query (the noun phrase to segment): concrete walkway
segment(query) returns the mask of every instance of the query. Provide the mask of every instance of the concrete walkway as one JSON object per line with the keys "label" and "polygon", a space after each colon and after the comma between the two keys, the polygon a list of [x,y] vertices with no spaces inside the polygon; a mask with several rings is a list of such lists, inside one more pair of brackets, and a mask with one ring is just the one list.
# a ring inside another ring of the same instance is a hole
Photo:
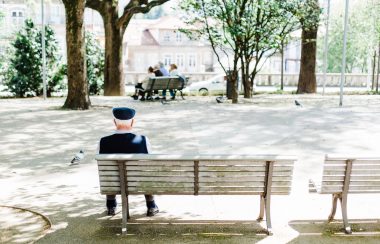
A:
{"label": "concrete walkway", "polygon": [[[331,196],[308,194],[308,178],[317,178],[321,172],[324,154],[348,154],[373,155],[379,151],[380,126],[380,101],[378,96],[346,96],[342,108],[338,106],[339,96],[302,95],[261,95],[236,105],[228,104],[216,104],[215,97],[189,97],[184,101],[178,100],[165,105],[158,102],[139,102],[127,97],[92,97],[93,109],[86,111],[61,110],[64,99],[50,99],[46,102],[40,99],[18,99],[0,100],[0,190],[1,204],[26,208],[42,213],[52,221],[54,227],[37,243],[84,243],[125,242],[126,238],[131,242],[184,243],[188,242],[205,243],[211,242],[238,243],[278,243],[314,241],[318,243],[330,243],[348,241],[352,243],[371,242],[380,242],[380,198],[378,194],[349,196],[348,216],[356,221],[352,227],[360,236],[346,237],[340,234],[341,223],[325,224],[331,205]],[[112,132],[113,127],[111,110],[112,106],[130,106],[137,110],[135,132],[147,135],[150,139],[154,153],[210,154],[215,153],[248,154],[289,154],[298,156],[294,174],[293,190],[291,196],[273,196],[272,205],[273,236],[268,237],[263,234],[265,223],[261,226],[255,222],[259,208],[259,197],[253,196],[158,196],[157,199],[161,212],[156,218],[146,218],[143,196],[131,197],[132,222],[128,237],[119,237],[121,213],[111,218],[105,216],[104,197],[99,194],[97,167],[94,158],[99,138]],[[82,148],[87,155],[81,164],[69,167],[70,160]],[[294,98],[302,103],[304,107],[295,107]]]}

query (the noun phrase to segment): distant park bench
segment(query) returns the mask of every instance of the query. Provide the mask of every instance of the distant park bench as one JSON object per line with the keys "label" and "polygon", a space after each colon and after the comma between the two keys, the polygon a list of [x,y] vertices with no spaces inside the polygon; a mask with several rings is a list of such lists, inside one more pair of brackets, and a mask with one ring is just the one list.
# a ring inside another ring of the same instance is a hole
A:
{"label": "distant park bench", "polygon": [[351,228],[348,222],[347,211],[347,200],[348,194],[361,193],[367,194],[372,193],[380,193],[380,158],[362,158],[346,157],[330,156],[326,155],[324,165],[322,180],[321,184],[317,185],[311,180],[310,185],[315,188],[315,191],[322,194],[332,194],[332,209],[327,221],[333,221],[336,212],[337,202],[339,198],[341,205],[342,214],[344,229],[347,234],[351,234],[352,232]]}
{"label": "distant park bench", "polygon": [[179,91],[182,98],[184,100],[183,94],[182,90],[185,88],[188,78],[184,79],[178,76],[165,76],[161,77],[155,77],[149,78],[149,80],[147,83],[143,84],[144,92],[152,92],[156,90],[172,90],[175,92]]}
{"label": "distant park bench", "polygon": [[[110,195],[122,194],[122,232],[127,233],[127,218],[129,218],[129,210],[128,195],[135,195],[149,194],[158,195],[260,195],[260,209],[258,221],[262,221],[265,211],[268,234],[271,234],[271,220],[270,209],[271,195],[286,195],[290,194],[294,162],[297,160],[290,156],[262,155],[201,155],[197,156],[181,155],[125,154],[98,154],[96,158],[98,165],[101,194]],[[251,209],[250,205],[245,205],[246,209]]]}

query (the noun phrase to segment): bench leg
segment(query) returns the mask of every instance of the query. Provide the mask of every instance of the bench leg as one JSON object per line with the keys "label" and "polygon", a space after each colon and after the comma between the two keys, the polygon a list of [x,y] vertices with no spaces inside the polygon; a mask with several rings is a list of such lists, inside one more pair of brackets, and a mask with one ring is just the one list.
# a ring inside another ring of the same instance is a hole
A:
{"label": "bench leg", "polygon": [[127,194],[126,198],[127,204],[127,219],[130,219],[129,206],[129,197]]}
{"label": "bench leg", "polygon": [[182,100],[185,100],[185,98],[184,98],[182,90],[178,91],[180,92]]}
{"label": "bench leg", "polygon": [[128,212],[128,196],[124,194],[122,194],[122,234],[126,235],[127,233],[127,226]]}
{"label": "bench leg", "polygon": [[265,212],[267,225],[267,229],[268,235],[272,235],[273,234],[272,231],[271,217],[270,210],[270,196],[266,196],[265,199]]}
{"label": "bench leg", "polygon": [[340,199],[342,211],[342,216],[343,220],[344,228],[346,234],[351,234],[352,232],[351,228],[348,222],[347,211],[347,194],[343,194],[343,195]]}
{"label": "bench leg", "polygon": [[337,204],[338,197],[340,200],[340,195],[338,194],[333,194],[332,197],[332,207],[331,212],[328,218],[328,222],[331,222],[334,218],[336,212]]}
{"label": "bench leg", "polygon": [[264,212],[265,205],[264,196],[262,195],[260,195],[260,211],[259,215],[257,219],[257,221],[261,221],[263,220]]}

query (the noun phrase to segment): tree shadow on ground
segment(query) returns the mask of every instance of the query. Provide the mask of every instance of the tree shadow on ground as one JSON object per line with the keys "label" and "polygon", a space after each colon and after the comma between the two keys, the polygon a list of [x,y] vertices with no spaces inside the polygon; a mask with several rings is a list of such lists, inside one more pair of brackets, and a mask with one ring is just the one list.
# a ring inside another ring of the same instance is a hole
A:
{"label": "tree shadow on ground", "polygon": [[379,243],[380,239],[380,219],[367,219],[363,220],[355,219],[349,220],[353,233],[354,234],[348,235],[344,233],[343,224],[341,220],[336,220],[330,223],[326,220],[295,220],[290,222],[289,225],[294,229],[299,232],[299,236],[295,239],[289,242],[293,244],[300,243]]}
{"label": "tree shadow on ground", "polygon": [[[263,107],[259,104],[217,105],[212,100],[189,100],[164,106],[159,103],[138,103],[126,98],[115,99],[101,98],[93,99],[93,104],[99,106],[87,111],[73,111],[58,109],[57,104],[51,105],[30,100],[18,100],[8,108],[0,105],[0,115],[4,115],[0,123],[0,160],[5,163],[0,165],[0,183],[2,200],[8,204],[34,209],[48,216],[55,225],[54,231],[45,237],[41,242],[76,242],[74,241],[92,242],[91,238],[104,231],[99,219],[104,210],[104,197],[99,195],[99,186],[96,165],[94,158],[98,141],[103,136],[111,133],[114,129],[111,110],[111,106],[129,106],[137,109],[135,132],[147,135],[150,139],[154,153],[181,154],[295,154],[299,159],[295,169],[297,176],[294,181],[311,177],[323,163],[324,153],[367,153],[375,151],[380,133],[377,126],[380,122],[377,109],[366,109],[351,107],[341,109],[331,105],[295,107],[293,98],[271,102],[272,96],[268,96],[267,105]],[[80,149],[84,149],[86,156],[78,166],[69,167],[69,162]],[[133,207],[145,205],[142,199]],[[145,228],[152,228],[151,224],[140,224]],[[111,227],[110,238],[117,233]],[[164,232],[173,229],[160,226]],[[308,185],[306,181],[295,186]],[[70,231],[79,232],[71,237]],[[155,235],[148,238],[155,239]],[[91,230],[94,224],[95,230]]]}

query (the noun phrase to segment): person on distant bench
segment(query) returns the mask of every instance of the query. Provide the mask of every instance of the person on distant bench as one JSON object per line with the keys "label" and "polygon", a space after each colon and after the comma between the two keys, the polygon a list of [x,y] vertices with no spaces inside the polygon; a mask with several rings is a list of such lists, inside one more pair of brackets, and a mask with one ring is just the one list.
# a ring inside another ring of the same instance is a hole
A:
{"label": "person on distant bench", "polygon": [[[161,77],[165,75],[161,72],[160,67],[160,65],[158,64],[156,64],[153,68],[155,76],[157,77]],[[158,100],[159,100],[158,90],[154,90],[154,95],[153,99]]]}
{"label": "person on distant bench", "polygon": [[[185,79],[182,74],[178,71],[178,68],[176,64],[170,64],[169,73],[170,71],[169,75],[172,76],[178,76],[181,82],[182,82],[182,86],[184,85]],[[171,97],[172,100],[176,99],[175,98],[175,96],[176,92],[171,89],[172,90],[169,90]]]}
{"label": "person on distant bench", "polygon": [[164,76],[169,76],[169,73],[167,69],[165,68],[164,63],[160,62],[158,62],[159,69],[163,75]]}
{"label": "person on distant bench", "polygon": [[[132,129],[134,122],[135,110],[130,108],[124,107],[117,107],[112,110],[114,118],[114,123],[116,127],[116,131],[112,135],[103,137],[100,139],[99,148],[99,154],[135,154],[139,153],[144,154],[148,154],[150,151],[150,144],[148,139],[146,136],[138,135],[132,133]],[[158,206],[155,203],[153,195],[145,195],[147,210],[147,216],[153,216],[159,212]],[[117,204],[115,195],[107,195],[106,202],[106,206],[108,211],[107,215],[115,215],[116,208]]]}
{"label": "person on distant bench", "polygon": [[141,96],[141,101],[144,101],[145,99],[144,83],[145,84],[147,84],[149,82],[149,78],[155,77],[155,74],[153,68],[150,66],[148,69],[148,75],[141,81],[136,84],[138,85],[135,85],[135,94],[132,96],[131,96],[134,100],[138,100],[138,97]]}

